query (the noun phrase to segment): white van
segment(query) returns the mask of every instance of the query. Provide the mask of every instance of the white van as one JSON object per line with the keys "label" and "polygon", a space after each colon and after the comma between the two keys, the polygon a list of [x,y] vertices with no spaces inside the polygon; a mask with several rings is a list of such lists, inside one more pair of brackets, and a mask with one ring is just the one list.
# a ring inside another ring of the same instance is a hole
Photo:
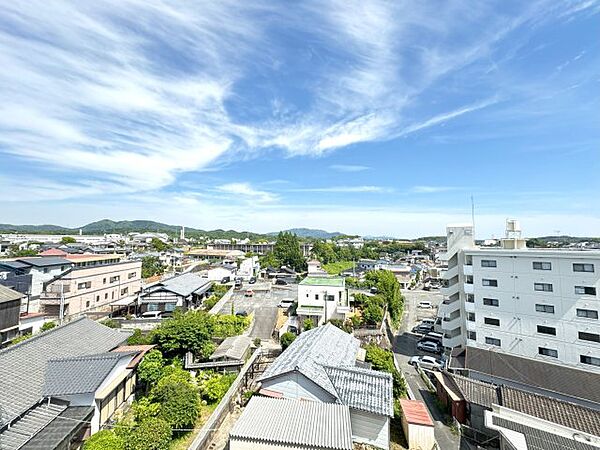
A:
{"label": "white van", "polygon": [[163,312],[161,311],[147,311],[143,313],[142,313],[140,317],[143,318],[147,319],[160,318]]}
{"label": "white van", "polygon": [[436,321],[436,319],[434,318],[423,318],[421,322],[422,325],[429,325],[434,326]]}
{"label": "white van", "polygon": [[425,309],[432,309],[433,307],[431,301],[420,301],[417,306],[418,308]]}

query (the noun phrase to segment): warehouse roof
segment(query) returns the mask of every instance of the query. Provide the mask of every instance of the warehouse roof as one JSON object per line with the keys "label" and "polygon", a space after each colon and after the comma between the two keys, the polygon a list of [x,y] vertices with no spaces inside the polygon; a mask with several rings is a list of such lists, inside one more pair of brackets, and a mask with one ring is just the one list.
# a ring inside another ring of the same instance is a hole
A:
{"label": "warehouse roof", "polygon": [[254,396],[230,432],[230,437],[235,440],[249,441],[258,446],[262,444],[300,446],[314,448],[348,450],[352,450],[352,434],[349,407],[343,405],[305,401],[278,399]]}
{"label": "warehouse roof", "polygon": [[341,403],[353,408],[387,416],[393,417],[393,384],[391,374],[373,370],[354,367],[336,367],[326,366],[324,369],[335,389]]}
{"label": "warehouse roof", "polygon": [[24,294],[18,292],[0,284],[0,303],[9,302],[13,301],[18,300],[24,297]]}

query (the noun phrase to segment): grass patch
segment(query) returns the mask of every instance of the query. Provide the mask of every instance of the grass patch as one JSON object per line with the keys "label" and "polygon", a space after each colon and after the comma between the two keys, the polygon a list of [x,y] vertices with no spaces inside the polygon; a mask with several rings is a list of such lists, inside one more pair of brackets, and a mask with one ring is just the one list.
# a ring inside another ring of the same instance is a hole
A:
{"label": "grass patch", "polygon": [[341,261],[325,264],[322,267],[328,274],[333,275],[338,275],[342,272],[349,270],[353,268],[353,261]]}
{"label": "grass patch", "polygon": [[198,433],[200,429],[207,420],[218,405],[218,402],[214,403],[215,404],[202,405],[198,419],[194,427],[195,429],[194,431],[185,433],[179,436],[172,440],[170,446],[170,450],[187,450],[191,444]]}

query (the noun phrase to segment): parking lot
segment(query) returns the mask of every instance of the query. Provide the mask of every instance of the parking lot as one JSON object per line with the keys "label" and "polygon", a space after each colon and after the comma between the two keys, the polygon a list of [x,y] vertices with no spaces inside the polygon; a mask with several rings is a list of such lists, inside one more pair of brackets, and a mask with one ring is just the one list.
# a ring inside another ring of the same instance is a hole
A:
{"label": "parking lot", "polygon": [[[261,281],[254,284],[244,283],[240,290],[235,290],[230,300],[225,303],[221,309],[221,314],[231,314],[232,304],[235,313],[244,312],[255,315],[253,326],[249,334],[253,338],[257,337],[261,339],[270,339],[277,320],[277,306],[281,300],[289,298],[290,299],[297,300],[297,284],[282,286],[274,286],[269,282],[263,282]],[[253,296],[246,296],[246,292],[250,288],[253,292]]]}

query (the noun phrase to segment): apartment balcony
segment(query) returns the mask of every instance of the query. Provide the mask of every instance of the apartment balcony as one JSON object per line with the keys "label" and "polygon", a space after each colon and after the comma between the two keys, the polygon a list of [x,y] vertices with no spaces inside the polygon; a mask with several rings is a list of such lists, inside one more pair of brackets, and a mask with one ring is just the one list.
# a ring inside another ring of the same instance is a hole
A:
{"label": "apartment balcony", "polygon": [[463,268],[463,274],[466,276],[472,276],[473,274],[473,266],[471,265],[464,265]]}
{"label": "apartment balcony", "polygon": [[450,331],[454,330],[458,328],[462,325],[462,318],[459,314],[452,317],[447,317],[443,318],[442,323],[442,329],[445,331]]}
{"label": "apartment balcony", "polygon": [[475,321],[466,321],[466,329],[469,331],[476,331],[477,329],[477,325]]}
{"label": "apartment balcony", "polygon": [[458,270],[458,265],[456,265],[451,268],[448,268],[447,270],[442,273],[442,278],[446,280],[451,280],[458,275],[459,271]]}
{"label": "apartment balcony", "polygon": [[448,302],[444,301],[439,305],[438,312],[438,317],[448,317],[460,310],[460,301],[450,301]]}
{"label": "apartment balcony", "polygon": [[474,294],[474,285],[471,283],[464,283],[463,286],[464,292],[467,294]]}
{"label": "apartment balcony", "polygon": [[322,305],[316,305],[304,304],[298,306],[296,312],[297,315],[302,315],[323,316],[324,314],[324,306]]}
{"label": "apartment balcony", "polygon": [[472,302],[466,302],[464,303],[465,307],[465,311],[468,312],[475,312],[475,304]]}
{"label": "apartment balcony", "polygon": [[461,333],[457,334],[453,336],[448,334],[445,334],[442,341],[444,347],[452,348],[457,347],[464,346],[465,344],[465,339]]}
{"label": "apartment balcony", "polygon": [[60,298],[61,294],[67,294],[71,292],[71,285],[67,284],[62,285],[62,290],[60,284],[52,284],[46,287],[46,291],[42,292],[41,297],[46,298]]}

